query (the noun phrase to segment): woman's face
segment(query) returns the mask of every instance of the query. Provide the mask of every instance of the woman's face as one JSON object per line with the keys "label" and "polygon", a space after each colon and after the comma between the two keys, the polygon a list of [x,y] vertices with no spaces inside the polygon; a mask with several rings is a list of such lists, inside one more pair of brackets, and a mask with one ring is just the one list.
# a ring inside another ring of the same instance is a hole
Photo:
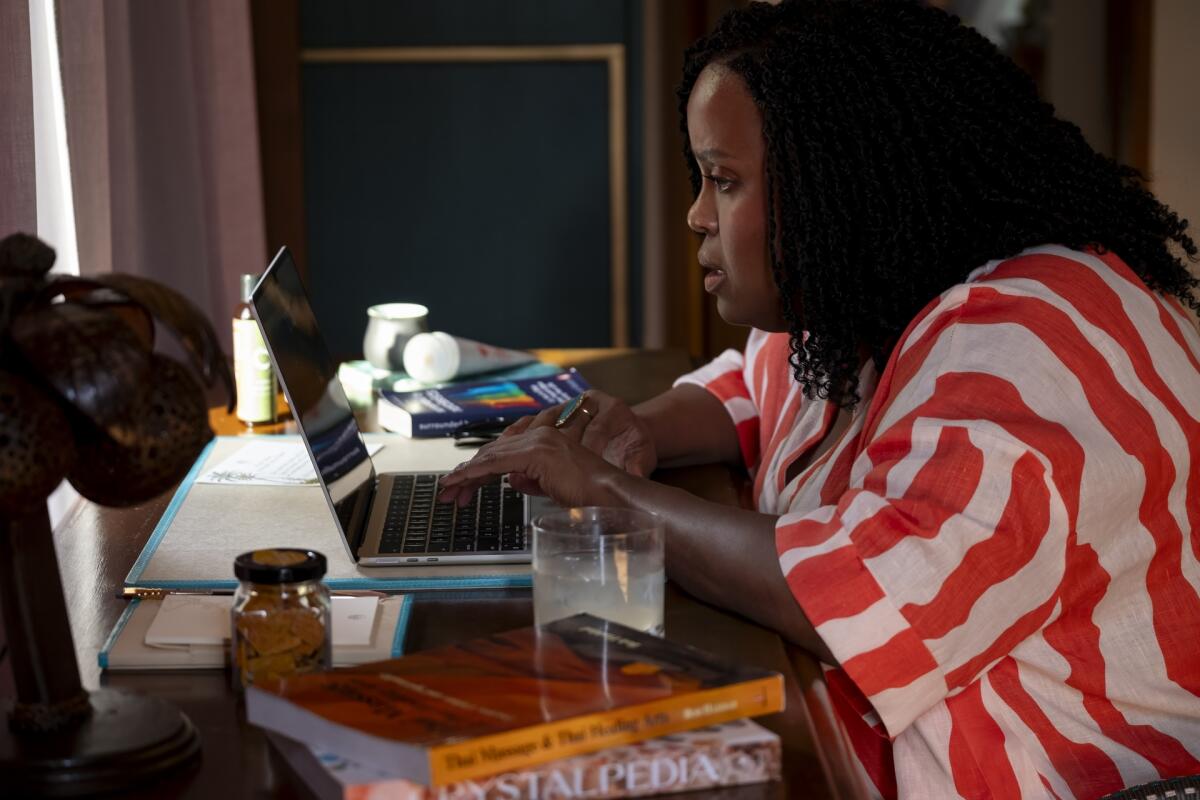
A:
{"label": "woman's face", "polygon": [[772,275],[766,242],[765,144],[762,132],[762,116],[739,75],[720,65],[708,65],[698,77],[687,104],[687,122],[690,145],[703,178],[701,190],[686,216],[690,229],[704,236],[699,251],[699,264],[705,272],[704,289],[717,297],[718,312],[728,322],[774,332],[788,330],[781,308],[779,292]]}

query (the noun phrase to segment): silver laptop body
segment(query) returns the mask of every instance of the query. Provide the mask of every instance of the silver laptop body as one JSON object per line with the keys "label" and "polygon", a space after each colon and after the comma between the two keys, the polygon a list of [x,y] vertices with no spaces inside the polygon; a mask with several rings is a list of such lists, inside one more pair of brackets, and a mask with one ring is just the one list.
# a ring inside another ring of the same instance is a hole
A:
{"label": "silver laptop body", "polygon": [[290,253],[285,246],[275,257],[253,290],[250,305],[330,509],[350,557],[362,567],[482,563],[527,563],[531,561],[528,533],[531,505],[543,506],[546,501],[516,493],[503,479],[480,489],[467,507],[435,502],[439,471],[376,474],[361,432],[337,375],[337,366],[330,355]]}

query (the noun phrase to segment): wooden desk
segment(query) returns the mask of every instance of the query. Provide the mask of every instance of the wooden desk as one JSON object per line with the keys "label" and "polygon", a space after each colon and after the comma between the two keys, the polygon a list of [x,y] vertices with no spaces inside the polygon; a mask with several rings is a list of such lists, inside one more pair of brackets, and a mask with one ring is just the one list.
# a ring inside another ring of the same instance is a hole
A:
{"label": "wooden desk", "polygon": [[[114,596],[170,499],[170,493],[130,509],[111,509],[80,501],[54,533],[82,680],[86,687],[113,686],[159,695],[177,704],[195,722],[203,741],[203,761],[198,771],[120,795],[129,798],[222,798],[307,797],[307,791],[293,783],[288,769],[271,756],[263,735],[243,722],[226,673],[210,671],[167,673],[100,673],[95,656],[126,603]],[[667,636],[742,661],[777,670],[786,675],[788,711],[762,719],[764,724],[782,734],[786,783],[721,790],[707,796],[726,798],[851,798],[860,796],[835,729],[817,664],[805,654],[787,646],[774,633],[700,603],[669,584],[666,603]],[[404,647],[409,652],[532,624],[532,601],[528,588],[469,593],[417,593]],[[673,378],[691,367],[682,351],[542,351],[543,359],[578,367],[591,384],[635,403],[669,388]],[[715,500],[736,504],[740,495],[739,481],[722,466],[665,471],[658,478]],[[213,419],[224,432],[233,432],[226,416],[218,412]]]}

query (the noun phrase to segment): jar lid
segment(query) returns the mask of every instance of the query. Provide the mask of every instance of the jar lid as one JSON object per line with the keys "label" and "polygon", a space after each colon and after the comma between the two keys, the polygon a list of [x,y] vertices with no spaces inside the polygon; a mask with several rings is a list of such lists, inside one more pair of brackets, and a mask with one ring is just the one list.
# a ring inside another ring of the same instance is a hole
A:
{"label": "jar lid", "polygon": [[324,555],[316,551],[292,548],[274,548],[246,552],[236,557],[234,572],[238,579],[263,584],[275,584],[290,583],[320,579],[326,572],[326,559]]}

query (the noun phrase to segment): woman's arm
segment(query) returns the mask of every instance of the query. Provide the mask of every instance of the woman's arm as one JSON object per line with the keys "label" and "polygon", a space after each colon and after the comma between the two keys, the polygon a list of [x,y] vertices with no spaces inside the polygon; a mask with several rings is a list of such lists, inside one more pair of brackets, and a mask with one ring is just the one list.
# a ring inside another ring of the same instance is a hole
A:
{"label": "woman's arm", "polygon": [[439,500],[466,503],[473,497],[475,488],[495,476],[506,473],[540,487],[552,500],[565,507],[594,505],[633,507],[658,513],[666,523],[667,570],[672,579],[699,598],[741,614],[772,629],[831,664],[836,663],[791,594],[776,554],[774,516],[706,501],[684,491],[631,474],[611,464],[594,451],[552,428],[540,427],[525,433],[506,437],[483,447],[472,460],[464,463],[442,478]]}
{"label": "woman's arm", "polygon": [[633,408],[633,413],[643,420],[649,429],[658,457],[658,465],[667,467],[719,462],[741,465],[742,459],[735,427],[729,413],[719,399],[702,387],[694,384],[682,384]]}
{"label": "woman's arm", "polygon": [[[621,400],[598,390],[588,390],[582,413],[576,413],[565,427],[558,428],[555,423],[564,406],[557,405],[515,422],[504,431],[501,440],[531,433],[542,428],[554,430],[605,458],[610,463],[636,475],[647,476],[657,467],[720,462],[742,465],[742,457],[734,422],[721,401],[701,386],[684,383],[633,408]],[[544,493],[541,489],[518,478],[517,488],[532,493]]]}
{"label": "woman's arm", "polygon": [[793,597],[779,564],[775,542],[775,516],[707,501],[680,489],[619,472],[609,476],[610,504],[656,512],[666,523],[666,563],[669,577],[692,595],[719,607],[729,609],[775,631],[832,666],[838,664]]}

